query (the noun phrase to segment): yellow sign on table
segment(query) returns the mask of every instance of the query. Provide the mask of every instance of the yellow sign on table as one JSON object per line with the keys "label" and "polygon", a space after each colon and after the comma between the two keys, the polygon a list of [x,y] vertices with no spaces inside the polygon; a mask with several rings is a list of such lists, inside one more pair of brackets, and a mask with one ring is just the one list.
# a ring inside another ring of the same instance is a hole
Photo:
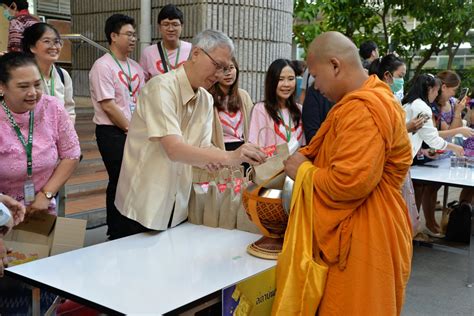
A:
{"label": "yellow sign on table", "polygon": [[227,288],[222,291],[222,315],[227,316],[263,316],[270,315],[271,313],[275,292],[276,285],[275,280],[275,274],[276,268],[274,267],[255,276]]}

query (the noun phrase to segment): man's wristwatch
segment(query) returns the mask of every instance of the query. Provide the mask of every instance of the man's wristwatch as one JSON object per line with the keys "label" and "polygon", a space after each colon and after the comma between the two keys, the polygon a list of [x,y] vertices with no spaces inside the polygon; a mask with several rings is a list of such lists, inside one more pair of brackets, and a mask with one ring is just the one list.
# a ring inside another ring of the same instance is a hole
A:
{"label": "man's wristwatch", "polygon": [[50,200],[54,197],[54,194],[51,192],[42,190],[41,191],[49,201]]}

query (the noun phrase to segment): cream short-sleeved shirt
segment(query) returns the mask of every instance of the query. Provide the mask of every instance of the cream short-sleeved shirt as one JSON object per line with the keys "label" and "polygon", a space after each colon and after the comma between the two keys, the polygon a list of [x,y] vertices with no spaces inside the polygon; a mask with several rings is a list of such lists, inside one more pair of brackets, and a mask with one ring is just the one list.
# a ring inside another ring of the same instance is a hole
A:
{"label": "cream short-sleeved shirt", "polygon": [[192,166],[170,160],[160,142],[150,140],[170,135],[180,135],[187,144],[200,147],[210,147],[211,143],[213,116],[213,98],[205,89],[200,88],[194,93],[183,66],[176,70],[152,78],[140,92],[137,109],[132,118],[126,142],[116,195],[115,205],[123,215],[142,224],[146,227],[155,230],[166,230],[174,206],[174,214],[171,224],[172,228],[186,219],[192,182]]}

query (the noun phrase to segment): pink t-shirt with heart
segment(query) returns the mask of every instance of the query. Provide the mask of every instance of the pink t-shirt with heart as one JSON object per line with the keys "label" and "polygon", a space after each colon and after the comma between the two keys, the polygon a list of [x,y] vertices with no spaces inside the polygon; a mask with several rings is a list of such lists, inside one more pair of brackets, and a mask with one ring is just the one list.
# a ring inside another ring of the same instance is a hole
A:
{"label": "pink t-shirt with heart", "polygon": [[[145,48],[142,53],[140,60],[140,64],[145,72],[145,76],[147,81],[153,77],[157,75],[164,74],[165,72],[163,68],[162,61],[158,49],[157,44],[153,44]],[[181,47],[180,46],[179,58],[178,62],[176,61],[178,49],[167,51],[169,61],[171,64],[171,69],[167,69],[170,71],[182,65],[188,58],[191,51],[192,45],[191,43],[184,41],[180,41]]]}
{"label": "pink t-shirt with heart", "polygon": [[127,61],[130,66],[131,77],[132,95],[130,97],[128,81],[129,73],[127,62],[123,61],[119,61],[122,68],[121,69],[110,54],[105,54],[95,62],[89,73],[89,80],[91,96],[95,114],[94,113],[93,122],[98,125],[114,125],[103,110],[99,102],[110,99],[113,99],[126,118],[130,121],[132,114],[132,109],[137,103],[137,99],[140,89],[145,85],[145,76],[143,70],[139,64],[128,57]]}

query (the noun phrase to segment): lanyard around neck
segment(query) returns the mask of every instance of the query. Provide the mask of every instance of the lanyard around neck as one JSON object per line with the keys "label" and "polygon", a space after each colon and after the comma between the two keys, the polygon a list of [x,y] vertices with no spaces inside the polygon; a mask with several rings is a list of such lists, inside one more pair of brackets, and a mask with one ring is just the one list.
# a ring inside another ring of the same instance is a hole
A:
{"label": "lanyard around neck", "polygon": [[27,157],[27,172],[28,178],[32,178],[32,154],[33,136],[34,116],[34,112],[32,109],[29,113],[29,126],[28,141],[25,140],[18,125],[13,117],[12,113],[6,105],[4,100],[2,100],[2,106],[5,111],[12,126],[16,133],[18,138],[22,144],[25,149]]}
{"label": "lanyard around neck", "polygon": [[281,119],[286,132],[287,143],[288,142],[289,142],[291,138],[291,128],[292,122],[291,115],[290,115],[288,127],[285,123],[285,121],[282,113],[281,110],[278,110],[279,115]]}
{"label": "lanyard around neck", "polygon": [[[180,51],[181,43],[179,40],[179,46],[178,44],[177,52],[175,60],[175,64],[173,68],[176,69],[177,66],[179,62]],[[169,66],[169,68],[173,67],[171,65],[170,59],[169,61],[168,51],[164,45],[162,45],[164,50],[165,56],[165,61]],[[162,41],[161,44],[163,43]]]}
{"label": "lanyard around neck", "polygon": [[[55,83],[53,73],[53,69],[54,65],[52,65],[50,70],[50,74],[49,74],[51,82],[50,93],[49,95],[52,96],[56,95],[55,94]],[[40,75],[43,82],[46,88],[48,87],[48,86],[44,77],[40,69],[39,68]]]}
{"label": "lanyard around neck", "polygon": [[125,72],[122,66],[119,61],[116,57],[111,51],[110,54],[113,58],[116,63],[124,74],[125,74],[127,81],[128,88],[130,97],[134,96],[133,95],[132,80],[132,75],[130,65],[127,57],[126,61],[128,69],[128,76]]}

